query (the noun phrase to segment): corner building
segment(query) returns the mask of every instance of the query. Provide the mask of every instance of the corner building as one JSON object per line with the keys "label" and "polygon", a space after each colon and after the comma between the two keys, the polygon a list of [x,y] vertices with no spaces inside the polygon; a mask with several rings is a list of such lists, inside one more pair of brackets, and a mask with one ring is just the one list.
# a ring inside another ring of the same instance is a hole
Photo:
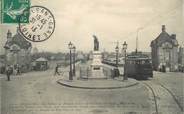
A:
{"label": "corner building", "polygon": [[163,66],[165,66],[166,70],[169,71],[177,71],[178,67],[178,42],[176,38],[176,34],[171,34],[171,35],[166,32],[166,28],[165,25],[162,25],[162,31],[156,39],[152,41],[150,47],[151,45],[151,52],[153,68],[154,70],[158,70]]}

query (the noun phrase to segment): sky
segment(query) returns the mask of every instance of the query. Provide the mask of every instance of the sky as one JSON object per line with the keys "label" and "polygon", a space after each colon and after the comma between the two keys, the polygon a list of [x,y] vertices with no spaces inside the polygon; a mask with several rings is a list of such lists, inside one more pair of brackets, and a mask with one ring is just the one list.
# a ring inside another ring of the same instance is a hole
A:
{"label": "sky", "polygon": [[[64,52],[68,51],[68,44],[70,41],[76,46],[77,50],[85,51],[89,51],[93,49],[93,39],[92,35],[96,35],[98,37],[100,44],[100,50],[115,51],[116,43],[118,40],[121,49],[122,44],[125,40],[128,45],[128,52],[135,50],[136,39],[137,31],[140,28],[138,35],[139,41],[139,50],[149,52],[147,51],[151,51],[150,44],[152,40],[153,40],[160,34],[162,25],[166,25],[166,31],[170,34],[176,34],[177,39],[180,45],[184,45],[184,23],[182,22],[184,18],[184,4],[183,0],[119,0],[51,0],[31,0],[31,6],[38,5],[43,6],[49,9],[53,14],[55,18],[56,22],[56,27],[54,32],[52,36],[47,40],[43,42],[37,43],[32,43],[33,47],[37,47],[39,51],[43,51]],[[1,24],[1,30],[0,39],[1,53],[3,53],[3,46],[6,39],[6,33],[9,28],[15,35],[17,24]]]}

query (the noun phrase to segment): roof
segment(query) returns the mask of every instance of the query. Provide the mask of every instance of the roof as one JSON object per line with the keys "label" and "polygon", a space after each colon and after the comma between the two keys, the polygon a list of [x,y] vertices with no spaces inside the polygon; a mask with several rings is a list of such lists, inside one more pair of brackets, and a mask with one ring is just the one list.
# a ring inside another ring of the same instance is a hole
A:
{"label": "roof", "polygon": [[36,62],[40,62],[49,61],[45,58],[41,57],[35,60]]}
{"label": "roof", "polygon": [[145,54],[141,53],[143,52],[139,52],[135,53],[137,52],[133,52],[127,56],[127,59],[130,60],[150,60],[149,56]]}
{"label": "roof", "polygon": [[166,31],[162,31],[156,39],[151,42],[151,47],[156,46],[161,46],[163,43],[168,42],[172,44],[174,46],[178,46],[178,42],[175,37],[177,36],[173,35],[169,35]]}
{"label": "roof", "polygon": [[169,43],[173,46],[177,47],[178,45],[178,41],[176,39],[176,34],[169,35],[166,31],[165,25],[162,25],[162,31],[156,39],[151,42],[151,47],[161,47],[163,43],[169,42],[167,43]]}
{"label": "roof", "polygon": [[6,42],[4,48],[10,48],[13,44],[17,44],[21,49],[28,49],[33,46],[32,45],[29,41],[28,41],[21,35],[20,34],[18,31],[12,38],[11,40]]}

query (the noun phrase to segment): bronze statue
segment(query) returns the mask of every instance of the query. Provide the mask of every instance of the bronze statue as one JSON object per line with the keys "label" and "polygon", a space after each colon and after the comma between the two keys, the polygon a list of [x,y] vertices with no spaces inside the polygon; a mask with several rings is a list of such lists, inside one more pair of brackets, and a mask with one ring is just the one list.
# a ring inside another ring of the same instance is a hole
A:
{"label": "bronze statue", "polygon": [[99,51],[99,43],[98,38],[94,35],[93,34],[94,42],[94,51]]}

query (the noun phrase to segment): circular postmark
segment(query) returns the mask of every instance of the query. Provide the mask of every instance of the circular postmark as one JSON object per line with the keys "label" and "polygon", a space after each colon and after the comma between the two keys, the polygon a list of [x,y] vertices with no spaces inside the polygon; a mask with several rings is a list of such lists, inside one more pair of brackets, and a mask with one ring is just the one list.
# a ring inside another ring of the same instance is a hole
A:
{"label": "circular postmark", "polygon": [[[55,20],[53,15],[50,10],[42,6],[33,6],[29,8],[23,11],[23,13],[20,17],[20,18],[18,19],[21,20],[21,24],[19,20],[19,29],[19,30],[22,35],[28,40],[34,42],[41,42],[46,40],[50,38],[50,37],[53,33],[55,29]],[[20,19],[24,19],[27,13],[29,13],[28,23],[22,23],[22,20]]]}

